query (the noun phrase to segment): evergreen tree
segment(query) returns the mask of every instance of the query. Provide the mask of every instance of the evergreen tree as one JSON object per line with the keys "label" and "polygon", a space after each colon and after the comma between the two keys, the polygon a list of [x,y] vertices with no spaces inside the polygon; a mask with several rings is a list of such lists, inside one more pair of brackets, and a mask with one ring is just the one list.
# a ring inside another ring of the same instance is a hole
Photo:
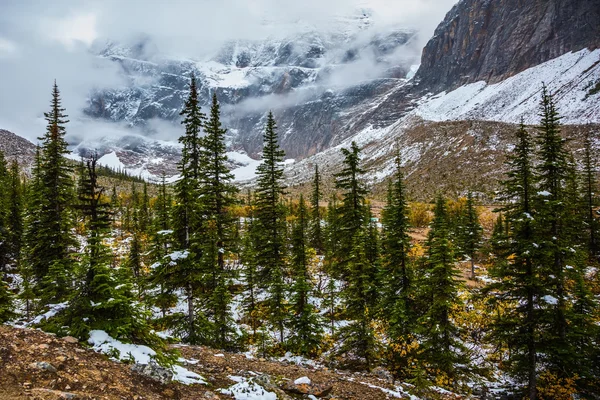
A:
{"label": "evergreen tree", "polygon": [[313,356],[317,354],[322,341],[323,330],[320,318],[314,306],[308,301],[313,289],[309,269],[311,254],[314,250],[309,248],[307,235],[309,220],[308,210],[301,194],[298,209],[297,218],[293,226],[291,264],[293,270],[294,282],[291,289],[292,295],[292,313],[289,324],[292,333],[288,341],[289,347],[294,353],[306,356]]}
{"label": "evergreen tree", "polygon": [[[0,280],[2,279],[4,274],[8,272],[7,269],[11,260],[10,236],[9,221],[9,199],[5,190],[0,193]],[[0,151],[0,187],[9,187],[10,179],[6,161],[3,152]]]}
{"label": "evergreen tree", "polygon": [[536,259],[542,266],[546,295],[540,300],[545,303],[543,307],[543,322],[550,326],[544,337],[544,360],[550,371],[562,378],[570,378],[589,368],[589,359],[574,346],[577,341],[571,335],[580,336],[574,332],[583,327],[574,325],[574,319],[585,326],[589,326],[592,318],[591,314],[578,315],[572,304],[573,291],[572,282],[586,282],[582,276],[584,269],[578,256],[578,236],[581,230],[579,223],[578,190],[575,182],[573,169],[569,161],[569,155],[565,147],[565,141],[560,134],[560,117],[556,109],[553,97],[544,86],[540,106],[540,115],[541,121],[538,127],[539,157],[540,163],[537,169],[539,176],[539,190],[535,199],[537,211],[536,226],[538,230],[537,241],[539,249]]}
{"label": "evergreen tree", "polygon": [[481,245],[482,235],[483,229],[479,221],[479,216],[476,207],[472,192],[469,190],[465,207],[465,213],[460,231],[460,245],[463,251],[469,258],[471,266],[471,278],[475,280],[475,257]]}
{"label": "evergreen tree", "polygon": [[279,330],[280,342],[284,342],[284,324],[287,317],[287,306],[285,300],[285,284],[284,280],[285,256],[285,210],[282,200],[285,188],[283,181],[283,170],[284,152],[279,147],[276,130],[276,124],[271,111],[268,115],[264,136],[264,144],[262,156],[262,162],[257,168],[258,183],[255,195],[257,225],[258,233],[256,253],[256,260],[259,267],[260,280],[266,284],[269,294],[267,301],[268,305],[270,322]]}
{"label": "evergreen tree", "polygon": [[418,319],[420,340],[419,356],[426,370],[432,375],[445,376],[452,383],[466,372],[466,367],[469,362],[465,347],[459,337],[459,329],[455,321],[456,310],[462,305],[458,293],[460,286],[459,273],[455,265],[456,261],[449,235],[446,200],[440,195],[436,202],[434,217],[428,239],[427,262],[426,266],[427,270],[422,283],[428,304],[427,312]]}
{"label": "evergreen tree", "polygon": [[321,223],[322,217],[319,204],[322,196],[321,187],[321,179],[318,167],[318,165],[315,165],[315,172],[312,185],[311,208],[310,237],[311,246],[317,251],[317,254],[324,254],[324,243]]}
{"label": "evergreen tree", "polygon": [[415,340],[413,333],[413,329],[415,318],[413,292],[414,275],[409,258],[409,253],[411,246],[411,240],[409,234],[408,204],[401,165],[400,153],[398,152],[396,158],[396,171],[388,189],[387,203],[382,214],[382,280],[383,294],[381,304],[381,314],[384,320],[387,320],[387,330],[390,341],[389,352],[393,370],[400,375],[405,374],[409,366],[407,355]]}
{"label": "evergreen tree", "polygon": [[66,157],[70,153],[64,138],[66,131],[64,126],[68,121],[61,105],[60,93],[55,82],[53,89],[50,112],[44,113],[47,124],[46,134],[40,139],[42,143],[38,166],[34,170],[39,176],[34,176],[34,180],[38,182],[34,187],[36,199],[30,212],[38,219],[30,229],[36,229],[35,234],[30,236],[25,253],[36,283],[36,290],[46,304],[59,302],[67,299],[72,287],[72,275],[74,268],[74,261],[71,254],[76,243],[72,233],[73,221],[71,206],[74,202],[74,185],[72,177],[73,171]]}
{"label": "evergreen tree", "polygon": [[342,171],[334,176],[336,177],[335,187],[343,191],[343,203],[340,208],[339,215],[340,239],[338,251],[335,257],[337,260],[334,270],[338,276],[345,277],[348,270],[345,266],[349,254],[351,254],[355,239],[356,234],[366,225],[367,219],[367,209],[365,206],[365,197],[367,191],[360,179],[364,172],[360,167],[360,150],[354,141],[352,142],[350,150],[346,149],[342,149],[344,158]]}
{"label": "evergreen tree", "polygon": [[257,259],[255,250],[258,246],[259,234],[258,229],[258,224],[255,219],[253,200],[250,191],[248,191],[247,201],[248,209],[248,215],[245,220],[244,229],[242,258],[244,278],[244,292],[248,294],[243,298],[243,305],[246,311],[246,315],[250,322],[250,326],[252,330],[252,339],[255,339],[259,322],[258,317],[258,304],[257,293],[259,285],[259,281],[257,271]]}
{"label": "evergreen tree", "polygon": [[19,260],[22,245],[23,229],[23,187],[20,170],[17,161],[14,159],[10,166],[8,188],[8,195],[7,216],[8,220],[7,224],[9,235],[8,240],[10,257],[15,263]]}
{"label": "evergreen tree", "polygon": [[[490,274],[499,281],[488,286],[485,291],[489,293],[500,292],[502,297],[495,298],[503,303],[503,313],[498,313],[493,325],[493,335],[500,344],[508,344],[511,350],[508,365],[512,373],[520,380],[526,382],[528,399],[533,400],[537,395],[537,367],[539,362],[537,354],[540,350],[540,338],[542,331],[538,302],[543,292],[543,284],[539,265],[534,258],[537,250],[535,236],[533,200],[537,178],[533,165],[533,147],[532,140],[522,121],[516,135],[517,142],[513,153],[507,159],[507,178],[502,183],[503,188],[502,197],[506,205],[501,210],[505,216],[504,224],[509,227],[507,243],[501,247],[503,257],[498,258]],[[497,237],[507,237],[497,232]]]}
{"label": "evergreen tree", "polygon": [[96,170],[97,156],[93,155],[86,163],[86,175],[83,181],[83,189],[80,193],[79,206],[85,217],[85,223],[87,243],[81,267],[84,274],[83,279],[70,302],[64,317],[65,325],[69,327],[69,333],[83,340],[87,339],[91,330],[104,330],[114,338],[147,343],[151,340],[156,341],[143,321],[144,312],[135,306],[131,293],[131,284],[127,282],[121,282],[116,280],[110,267],[111,259],[110,251],[105,243],[110,227],[110,214],[109,205],[104,196],[104,188],[100,187]]}
{"label": "evergreen tree", "polygon": [[231,209],[236,203],[237,190],[232,182],[234,177],[227,166],[227,160],[225,138],[226,129],[222,128],[220,118],[220,107],[215,92],[213,96],[209,119],[204,127],[206,135],[203,139],[203,146],[200,159],[200,168],[203,184],[199,189],[205,236],[202,245],[202,261],[204,268],[210,275],[211,287],[215,289],[210,300],[212,310],[214,333],[214,345],[219,348],[231,347],[233,343],[232,319],[229,311],[231,299],[231,294],[228,287],[231,273],[228,259],[232,256],[234,247],[235,219]]}
{"label": "evergreen tree", "polygon": [[371,368],[376,360],[376,355],[378,348],[373,323],[375,317],[376,303],[378,287],[372,279],[377,272],[377,265],[369,261],[367,247],[368,237],[368,229],[364,227],[355,234],[354,243],[351,247],[351,253],[347,261],[347,283],[341,294],[343,301],[345,318],[351,322],[339,330],[338,337],[342,344],[339,349],[339,354],[352,354],[362,360],[367,370]]}
{"label": "evergreen tree", "polygon": [[584,142],[583,173],[583,179],[585,193],[586,219],[587,229],[589,233],[588,238],[588,251],[590,259],[595,259],[599,256],[598,245],[598,232],[599,226],[594,209],[597,204],[596,196],[597,184],[596,179],[597,175],[596,164],[596,158],[592,147],[592,143],[589,130],[585,135]]}
{"label": "evergreen tree", "polygon": [[172,260],[175,265],[168,268],[163,275],[167,285],[172,288],[181,288],[185,291],[187,299],[187,314],[185,318],[185,327],[182,333],[183,339],[189,343],[196,344],[204,340],[201,336],[205,333],[206,321],[203,315],[196,315],[196,302],[200,291],[205,285],[205,275],[199,262],[200,256],[197,252],[196,240],[200,240],[200,213],[198,201],[198,192],[200,181],[200,133],[204,123],[205,117],[200,110],[195,79],[192,75],[190,86],[190,92],[181,114],[184,118],[182,122],[185,127],[185,134],[179,139],[183,146],[182,151],[182,158],[178,166],[181,177],[175,185],[175,205],[173,209],[174,251]]}

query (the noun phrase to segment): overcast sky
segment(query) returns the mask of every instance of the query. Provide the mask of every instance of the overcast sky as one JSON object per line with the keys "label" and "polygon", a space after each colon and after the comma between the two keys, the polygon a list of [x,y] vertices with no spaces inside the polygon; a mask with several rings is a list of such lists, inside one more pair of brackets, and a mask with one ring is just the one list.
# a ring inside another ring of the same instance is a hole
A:
{"label": "overcast sky", "polygon": [[123,82],[115,65],[91,55],[88,50],[96,40],[110,39],[124,43],[146,34],[152,39],[161,53],[190,58],[200,58],[226,40],[243,38],[254,39],[292,34],[294,30],[307,25],[326,29],[336,17],[353,14],[359,7],[371,8],[376,26],[398,26],[419,29],[421,45],[431,36],[435,28],[457,0],[169,0],[0,0],[0,128],[8,129],[30,139],[42,135],[44,126],[41,116],[48,107],[52,82],[56,78],[63,94],[64,103],[72,119],[80,117],[89,91],[95,87],[119,87]]}

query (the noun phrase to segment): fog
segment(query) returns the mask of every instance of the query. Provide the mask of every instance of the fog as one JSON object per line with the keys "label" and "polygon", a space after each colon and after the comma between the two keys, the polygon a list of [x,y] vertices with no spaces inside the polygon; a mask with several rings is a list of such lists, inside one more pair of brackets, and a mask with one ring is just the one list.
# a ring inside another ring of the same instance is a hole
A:
{"label": "fog", "polygon": [[[90,92],[96,88],[118,88],[126,84],[116,64],[96,57],[89,51],[93,45],[108,39],[126,44],[144,35],[152,41],[147,58],[155,55],[201,59],[217,50],[225,41],[239,39],[258,40],[270,37],[285,37],[308,26],[318,29],[330,29],[334,22],[356,13],[361,7],[372,11],[374,26],[384,31],[392,26],[417,29],[420,33],[416,42],[411,44],[416,60],[423,46],[456,0],[204,0],[197,1],[177,0],[166,2],[134,0],[104,0],[100,2],[91,0],[3,0],[0,4],[0,128],[7,129],[32,140],[44,133],[43,112],[48,109],[52,84],[55,78],[62,93],[63,103],[72,121],[67,131],[73,139],[101,137],[108,135],[118,135],[127,127],[115,124],[89,123],[82,114]],[[348,84],[351,76],[356,81],[373,78],[381,73],[367,54],[359,61],[342,68],[331,79],[330,85]],[[301,93],[286,100],[291,104],[302,100]],[[171,138],[172,123],[154,131],[168,130]],[[265,98],[255,106],[268,105],[270,98]]]}

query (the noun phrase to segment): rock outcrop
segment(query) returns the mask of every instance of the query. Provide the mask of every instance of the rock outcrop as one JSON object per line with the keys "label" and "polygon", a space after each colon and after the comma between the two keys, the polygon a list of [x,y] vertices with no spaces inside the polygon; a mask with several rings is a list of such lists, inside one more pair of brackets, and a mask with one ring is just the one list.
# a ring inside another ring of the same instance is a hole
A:
{"label": "rock outcrop", "polygon": [[482,80],[491,83],[496,83],[529,68],[567,53],[585,48],[594,49],[600,47],[600,0],[461,0],[448,14],[424,49],[420,68],[415,78],[430,92],[448,91],[462,85]]}

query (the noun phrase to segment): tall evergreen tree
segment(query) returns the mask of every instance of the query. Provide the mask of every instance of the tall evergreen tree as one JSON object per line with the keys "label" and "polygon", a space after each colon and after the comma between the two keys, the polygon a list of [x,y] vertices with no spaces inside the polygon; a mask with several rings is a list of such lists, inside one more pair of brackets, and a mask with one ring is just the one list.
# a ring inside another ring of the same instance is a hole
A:
{"label": "tall evergreen tree", "polygon": [[175,186],[175,204],[173,210],[174,250],[172,260],[175,265],[169,267],[168,272],[164,277],[170,287],[183,289],[186,293],[187,303],[187,314],[185,318],[185,328],[182,334],[184,340],[190,343],[201,343],[206,320],[203,315],[196,315],[196,302],[200,291],[205,285],[205,276],[199,261],[200,255],[195,251],[199,250],[195,244],[200,238],[200,229],[198,195],[200,180],[200,153],[201,141],[199,136],[205,120],[205,116],[200,110],[195,77],[192,75],[189,94],[181,114],[184,118],[182,123],[185,127],[185,134],[179,139],[183,146],[182,151],[182,158],[178,166],[181,177]]}
{"label": "tall evergreen tree", "polygon": [[315,172],[312,185],[311,206],[310,237],[311,246],[316,250],[318,254],[324,254],[324,242],[321,222],[322,218],[321,211],[319,204],[322,196],[321,185],[321,180],[318,165],[315,165]]}
{"label": "tall evergreen tree", "polygon": [[481,245],[483,229],[479,221],[479,216],[476,208],[475,201],[473,197],[473,193],[470,190],[467,195],[467,199],[466,201],[464,215],[460,229],[460,236],[459,240],[463,253],[469,257],[471,268],[471,278],[475,280],[475,258]]}
{"label": "tall evergreen tree", "polygon": [[535,215],[533,203],[537,178],[533,165],[533,145],[531,137],[522,122],[516,134],[517,142],[513,153],[507,159],[507,178],[502,183],[503,188],[502,195],[506,205],[501,210],[505,216],[505,225],[509,227],[509,235],[506,245],[502,247],[504,257],[498,257],[491,274],[499,280],[485,288],[488,293],[502,293],[498,299],[503,302],[503,313],[498,313],[493,325],[493,334],[497,341],[511,348],[508,364],[512,373],[520,380],[526,382],[526,394],[530,400],[537,399],[537,377],[538,355],[542,331],[538,302],[543,292],[543,285],[540,267],[534,258],[537,250],[534,222]]}
{"label": "tall evergreen tree", "polygon": [[40,175],[33,178],[37,182],[34,207],[30,212],[39,220],[29,228],[37,230],[27,245],[26,253],[36,284],[36,291],[46,303],[59,302],[65,300],[70,293],[73,283],[71,278],[74,268],[74,261],[71,255],[76,244],[72,231],[73,221],[71,206],[74,202],[74,193],[73,170],[65,156],[71,152],[67,149],[67,143],[64,138],[66,131],[64,126],[68,121],[61,105],[60,92],[55,82],[52,93],[51,110],[44,114],[47,122],[46,134],[40,139],[42,143],[38,166],[33,170]]}
{"label": "tall evergreen tree", "polygon": [[572,282],[585,282],[582,276],[584,269],[578,256],[578,236],[580,232],[578,204],[574,204],[578,196],[577,187],[569,161],[570,157],[565,147],[565,141],[560,134],[560,118],[553,97],[544,86],[540,106],[540,115],[541,121],[538,127],[539,157],[540,163],[537,169],[539,176],[539,190],[536,196],[537,217],[536,224],[538,231],[537,243],[540,247],[536,259],[542,264],[546,294],[541,300],[545,303],[544,308],[543,321],[550,326],[544,337],[544,360],[550,371],[562,378],[570,378],[589,367],[589,359],[574,346],[575,340],[571,337],[577,328],[574,323],[575,318],[581,324],[589,326],[592,318],[590,314],[578,315],[572,304],[573,291]]}
{"label": "tall evergreen tree", "polygon": [[308,356],[313,356],[317,354],[322,341],[323,329],[319,314],[309,300],[313,290],[309,269],[311,254],[313,250],[309,248],[307,235],[309,223],[308,211],[303,197],[301,194],[298,208],[297,217],[293,227],[292,240],[291,266],[293,270],[294,282],[291,289],[292,295],[292,313],[289,324],[291,335],[288,340],[290,349],[297,354]]}
{"label": "tall evergreen tree", "polygon": [[269,112],[263,140],[264,144],[262,156],[262,163],[257,167],[258,185],[255,193],[256,199],[256,215],[259,235],[256,252],[257,265],[260,269],[261,280],[266,283],[269,294],[268,299],[269,318],[272,324],[279,330],[280,340],[283,344],[284,338],[284,326],[287,315],[287,307],[285,299],[285,236],[286,232],[285,221],[285,210],[282,200],[285,189],[283,182],[283,169],[284,153],[279,146],[276,130],[276,124],[272,113]]}
{"label": "tall evergreen tree", "polygon": [[383,294],[381,304],[381,314],[387,322],[387,329],[390,342],[389,350],[393,371],[400,375],[406,374],[409,364],[407,355],[415,339],[412,329],[415,321],[413,284],[414,276],[409,258],[409,254],[411,247],[411,239],[409,235],[408,203],[406,197],[406,190],[401,165],[400,152],[396,156],[396,171],[388,189],[387,203],[382,214],[382,278]]}
{"label": "tall evergreen tree", "polygon": [[355,235],[366,225],[367,214],[365,204],[366,189],[361,181],[361,175],[365,173],[360,166],[360,150],[354,141],[349,149],[342,149],[344,158],[342,171],[334,176],[336,177],[335,187],[343,191],[343,202],[340,208],[340,229],[341,239],[337,254],[335,255],[337,262],[334,271],[340,276],[345,277],[347,271],[345,264],[351,251],[355,241]]}
{"label": "tall evergreen tree", "polygon": [[460,308],[461,302],[458,293],[460,287],[459,272],[456,267],[456,261],[449,235],[446,200],[440,195],[435,203],[434,218],[428,238],[427,262],[426,266],[427,270],[422,283],[428,304],[426,312],[418,320],[419,324],[420,342],[419,356],[426,370],[433,375],[443,375],[452,383],[466,372],[466,367],[469,363],[464,344],[459,338],[459,328],[455,321],[456,310]]}
{"label": "tall evergreen tree", "polygon": [[589,258],[593,259],[597,258],[599,254],[598,245],[598,236],[599,224],[594,209],[597,204],[597,171],[596,166],[597,162],[592,145],[590,133],[591,132],[587,131],[584,140],[583,175],[583,179],[585,193],[586,219],[587,229],[589,233],[588,238],[588,248]]}
{"label": "tall evergreen tree", "polygon": [[211,286],[214,290],[210,299],[214,330],[214,343],[216,347],[225,348],[233,345],[233,333],[231,316],[229,311],[231,299],[231,294],[228,287],[231,273],[228,259],[232,256],[234,247],[235,219],[231,209],[236,203],[237,188],[232,183],[234,177],[227,166],[227,160],[225,138],[226,129],[222,128],[220,117],[220,105],[214,92],[209,118],[204,127],[206,135],[203,139],[203,146],[200,159],[200,172],[204,183],[199,189],[205,236],[202,245],[202,262],[206,271],[210,274]]}
{"label": "tall evergreen tree", "polygon": [[11,164],[9,174],[7,216],[8,220],[7,224],[9,235],[9,253],[12,260],[16,263],[20,256],[23,234],[23,187],[19,165],[15,159]]}

